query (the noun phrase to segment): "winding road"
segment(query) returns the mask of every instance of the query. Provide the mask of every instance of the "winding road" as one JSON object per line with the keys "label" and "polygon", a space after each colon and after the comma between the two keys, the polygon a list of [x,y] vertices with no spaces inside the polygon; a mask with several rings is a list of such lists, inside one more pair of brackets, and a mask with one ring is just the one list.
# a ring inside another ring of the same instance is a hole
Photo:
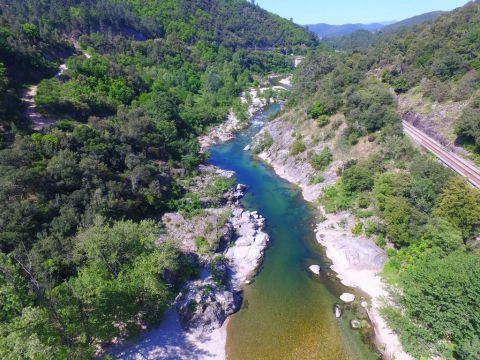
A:
{"label": "winding road", "polygon": [[466,178],[470,184],[476,188],[480,188],[480,169],[471,162],[462,158],[445,147],[421,131],[411,124],[406,121],[402,121],[404,132],[415,142],[435,155],[440,161],[460,175]]}

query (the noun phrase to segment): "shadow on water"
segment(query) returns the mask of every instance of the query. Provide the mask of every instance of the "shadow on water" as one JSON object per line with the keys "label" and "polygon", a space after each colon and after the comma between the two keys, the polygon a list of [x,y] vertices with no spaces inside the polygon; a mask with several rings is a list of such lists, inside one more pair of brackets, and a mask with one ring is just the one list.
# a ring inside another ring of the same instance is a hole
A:
{"label": "shadow on water", "polygon": [[[252,285],[245,287],[243,308],[231,318],[228,328],[227,357],[232,360],[269,359],[376,359],[377,357],[358,331],[350,329],[349,322],[354,309],[345,308],[345,315],[340,319],[335,318],[333,305],[342,303],[338,298],[341,293],[349,290],[340,284],[328,267],[323,250],[315,240],[314,228],[316,211],[302,199],[299,189],[278,177],[271,168],[254,158],[251,153],[243,150],[268,117],[279,109],[279,105],[274,105],[255,116],[250,127],[231,141],[214,147],[210,151],[210,163],[224,169],[236,171],[238,181],[248,186],[247,196],[243,200],[245,207],[259,211],[267,220],[266,230],[271,237],[271,246],[268,251],[261,271]],[[306,270],[310,264],[321,264],[322,272],[321,277],[315,277]]]}

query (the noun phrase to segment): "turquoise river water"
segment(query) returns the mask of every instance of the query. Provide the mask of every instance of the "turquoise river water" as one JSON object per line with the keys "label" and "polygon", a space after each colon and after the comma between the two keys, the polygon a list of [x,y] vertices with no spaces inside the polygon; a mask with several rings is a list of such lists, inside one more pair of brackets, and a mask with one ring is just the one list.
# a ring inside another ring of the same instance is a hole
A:
{"label": "turquoise river water", "polygon": [[[350,328],[349,321],[359,310],[355,304],[347,307],[341,319],[334,318],[334,305],[342,303],[338,297],[343,292],[352,291],[339,283],[332,272],[328,270],[328,261],[321,246],[315,240],[314,228],[316,212],[302,197],[299,189],[278,177],[272,169],[257,159],[249,152],[243,150],[254,134],[258,132],[268,117],[279,110],[279,105],[274,105],[254,116],[250,127],[242,132],[232,141],[212,147],[209,162],[223,169],[236,171],[238,182],[247,185],[248,191],[243,203],[247,209],[256,210],[267,219],[266,230],[272,239],[262,267],[253,284],[246,287],[242,309],[231,317],[228,325],[227,358],[232,360],[303,359],[333,360],[352,359],[377,359],[366,334]],[[310,264],[321,264],[322,276],[314,277],[307,269]]]}

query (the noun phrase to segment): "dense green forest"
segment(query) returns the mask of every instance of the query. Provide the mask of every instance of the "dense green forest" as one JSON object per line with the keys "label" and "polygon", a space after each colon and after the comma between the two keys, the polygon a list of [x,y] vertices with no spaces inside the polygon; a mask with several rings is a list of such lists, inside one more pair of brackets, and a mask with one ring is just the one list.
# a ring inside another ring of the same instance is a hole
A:
{"label": "dense green forest", "polygon": [[[114,0],[82,1],[15,1],[0,3],[0,204],[0,357],[4,359],[54,359],[95,357],[95,349],[118,337],[123,338],[136,334],[142,327],[157,323],[185,280],[196,272],[196,264],[170,244],[154,245],[160,231],[157,221],[164,212],[195,207],[182,198],[185,192],[179,179],[194,175],[196,165],[203,161],[196,138],[210,125],[222,121],[232,107],[239,117],[246,115],[237,95],[258,77],[267,73],[291,71],[292,65],[291,52],[301,52],[314,43],[314,38],[300,27],[244,1],[205,0],[189,1],[118,1]],[[39,113],[57,120],[56,125],[34,132],[20,99],[26,88],[40,81],[35,102]],[[64,61],[68,68],[62,76],[52,77]]]}
{"label": "dense green forest", "polygon": [[[457,124],[457,133],[479,144],[479,114],[478,91],[480,87],[480,3],[476,1],[439,17],[436,21],[382,35],[353,34],[348,40],[342,39],[343,51],[319,49],[310,52],[294,77],[294,86],[289,105],[316,120],[320,129],[331,121],[330,115],[343,114],[346,124],[337,145],[338,149],[350,147],[365,139],[373,149],[364,160],[350,160],[337,171],[341,179],[333,186],[327,187],[319,200],[327,213],[351,210],[358,220],[355,233],[374,237],[378,245],[385,248],[389,256],[384,272],[385,278],[398,289],[394,292],[395,306],[385,308],[384,312],[392,328],[399,332],[405,349],[417,358],[480,359],[480,311],[478,304],[480,293],[480,246],[478,242],[480,219],[480,192],[427,155],[420,153],[402,133],[401,122],[392,88],[398,95],[417,86],[424,98],[439,102],[466,101],[467,105]],[[318,159],[311,158],[312,166],[318,164]]]}

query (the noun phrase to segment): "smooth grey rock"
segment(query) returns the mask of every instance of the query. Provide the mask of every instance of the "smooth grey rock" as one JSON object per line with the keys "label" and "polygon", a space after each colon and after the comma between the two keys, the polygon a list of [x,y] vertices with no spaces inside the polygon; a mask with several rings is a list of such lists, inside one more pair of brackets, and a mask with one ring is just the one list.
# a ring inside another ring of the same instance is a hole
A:
{"label": "smooth grey rock", "polygon": [[336,318],[340,318],[342,315],[342,311],[341,306],[337,304],[336,306],[335,304],[335,316]]}
{"label": "smooth grey rock", "polygon": [[317,275],[320,275],[321,271],[321,267],[318,265],[311,265],[309,268],[309,270],[313,273]]}
{"label": "smooth grey rock", "polygon": [[340,297],[340,298],[343,302],[348,303],[353,302],[355,299],[355,295],[354,295],[350,293],[343,293]]}

